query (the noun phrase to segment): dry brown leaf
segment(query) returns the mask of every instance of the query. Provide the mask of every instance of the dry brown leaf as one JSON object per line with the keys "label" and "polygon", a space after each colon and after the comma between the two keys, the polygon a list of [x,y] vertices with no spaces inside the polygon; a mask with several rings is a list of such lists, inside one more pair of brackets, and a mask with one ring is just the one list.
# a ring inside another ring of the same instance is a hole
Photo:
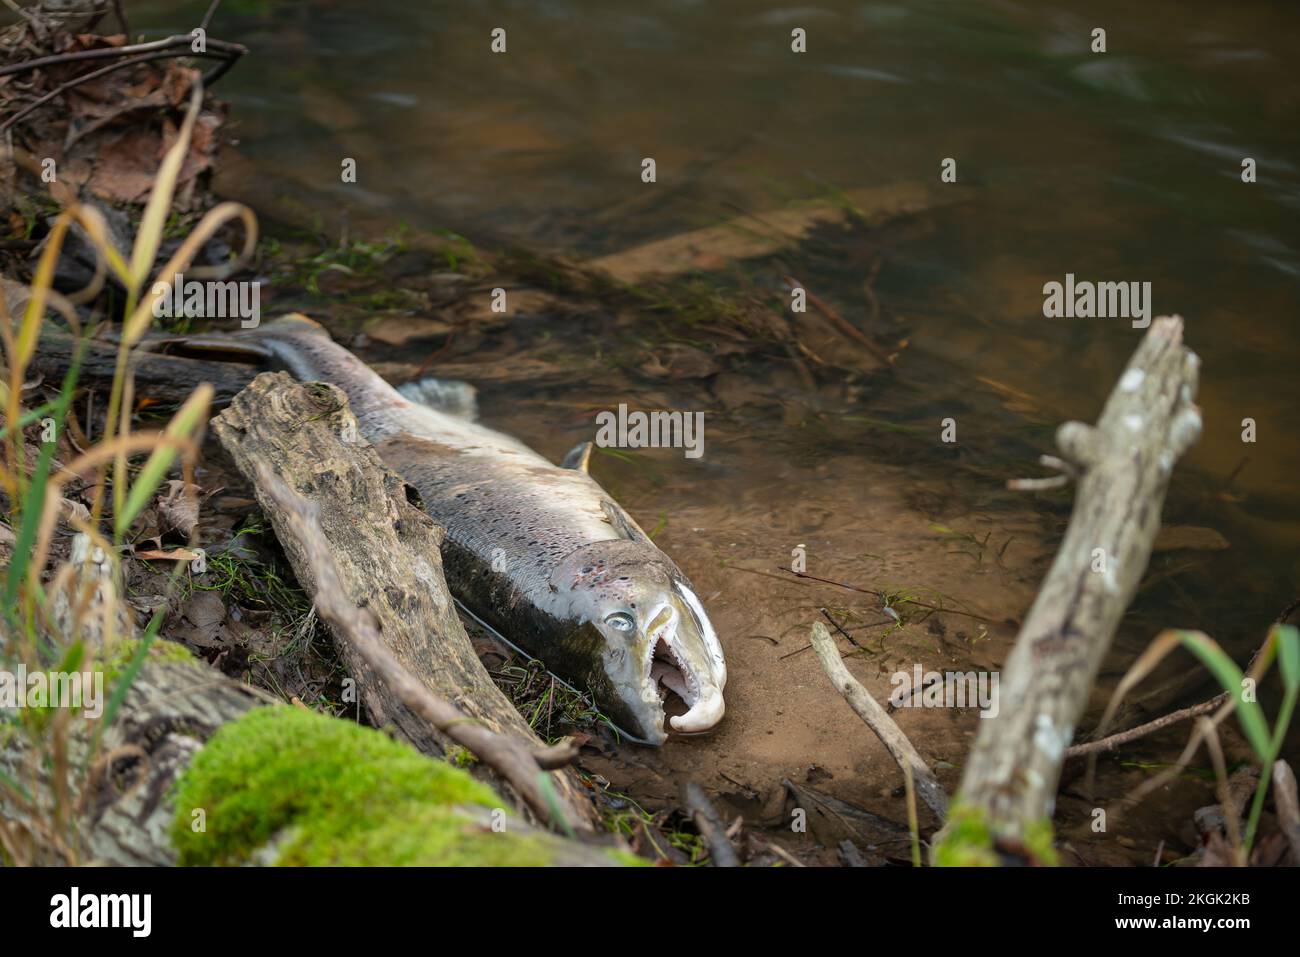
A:
{"label": "dry brown leaf", "polygon": [[148,550],[133,550],[133,557],[142,560],[160,560],[193,561],[199,558],[198,553],[182,548],[177,548],[169,551],[152,549]]}

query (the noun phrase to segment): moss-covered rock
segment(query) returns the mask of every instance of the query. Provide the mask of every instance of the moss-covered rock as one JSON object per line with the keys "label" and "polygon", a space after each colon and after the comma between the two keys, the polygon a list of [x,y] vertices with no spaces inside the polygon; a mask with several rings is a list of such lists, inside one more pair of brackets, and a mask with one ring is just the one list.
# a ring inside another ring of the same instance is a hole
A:
{"label": "moss-covered rock", "polygon": [[[104,672],[106,686],[111,687],[117,678],[128,668],[138,655],[143,642],[141,638],[119,638],[111,645],[97,654],[97,667]],[[144,661],[163,661],[199,665],[203,664],[186,647],[176,642],[156,637],[150,644]]]}
{"label": "moss-covered rock", "polygon": [[[448,763],[432,760],[374,730],[298,708],[257,708],[216,732],[177,783],[171,837],[182,864],[227,865],[255,861],[286,865],[426,865],[533,866],[550,864],[565,856],[565,839],[525,827],[490,788]],[[202,809],[203,830],[194,830],[195,809]],[[623,855],[609,854],[609,862],[624,862]]]}

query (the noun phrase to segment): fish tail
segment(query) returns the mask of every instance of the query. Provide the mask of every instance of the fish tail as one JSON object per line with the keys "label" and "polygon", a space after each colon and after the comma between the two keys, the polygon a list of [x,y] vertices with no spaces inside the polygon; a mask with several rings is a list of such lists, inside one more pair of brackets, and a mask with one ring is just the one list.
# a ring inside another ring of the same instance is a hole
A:
{"label": "fish tail", "polygon": [[255,345],[272,367],[286,371],[299,381],[323,381],[336,385],[346,393],[353,411],[365,430],[371,418],[406,402],[391,385],[344,347],[334,341],[322,325],[299,313],[292,313],[239,334]]}
{"label": "fish tail", "polygon": [[335,343],[322,325],[298,312],[279,317],[254,329],[241,331],[239,337],[256,343],[272,367],[287,371],[301,381],[335,381],[343,373],[349,371],[359,375],[361,370],[349,369],[353,364],[360,365],[343,347]]}

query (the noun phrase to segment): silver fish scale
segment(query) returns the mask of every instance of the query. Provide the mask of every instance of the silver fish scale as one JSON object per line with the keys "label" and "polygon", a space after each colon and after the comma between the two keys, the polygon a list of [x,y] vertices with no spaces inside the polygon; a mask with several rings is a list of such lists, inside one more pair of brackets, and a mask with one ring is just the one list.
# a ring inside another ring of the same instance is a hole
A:
{"label": "silver fish scale", "polygon": [[506,456],[454,454],[452,461],[431,457],[428,444],[399,435],[378,445],[381,457],[419,491],[427,512],[445,528],[448,538],[462,547],[491,561],[499,556],[503,569],[510,571],[519,588],[544,608],[550,603],[552,572],[563,559],[593,542],[619,540],[599,509],[600,488],[584,474],[548,466],[546,471],[509,461]]}

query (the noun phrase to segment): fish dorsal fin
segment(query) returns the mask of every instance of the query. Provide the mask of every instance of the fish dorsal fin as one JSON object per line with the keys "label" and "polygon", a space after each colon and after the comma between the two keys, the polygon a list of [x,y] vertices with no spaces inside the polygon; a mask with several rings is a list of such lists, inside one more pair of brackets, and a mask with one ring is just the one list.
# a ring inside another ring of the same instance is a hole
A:
{"label": "fish dorsal fin", "polygon": [[561,468],[577,470],[589,475],[591,457],[593,448],[593,442],[586,441],[578,444],[566,454],[561,463]]}
{"label": "fish dorsal fin", "polygon": [[602,499],[601,506],[610,525],[619,533],[621,537],[630,541],[653,544],[652,540],[641,528],[618,504],[608,499]]}
{"label": "fish dorsal fin", "polygon": [[446,414],[472,421],[477,419],[477,406],[476,391],[472,385],[463,381],[441,379],[434,377],[427,377],[409,382],[397,387],[397,391],[408,400]]}

